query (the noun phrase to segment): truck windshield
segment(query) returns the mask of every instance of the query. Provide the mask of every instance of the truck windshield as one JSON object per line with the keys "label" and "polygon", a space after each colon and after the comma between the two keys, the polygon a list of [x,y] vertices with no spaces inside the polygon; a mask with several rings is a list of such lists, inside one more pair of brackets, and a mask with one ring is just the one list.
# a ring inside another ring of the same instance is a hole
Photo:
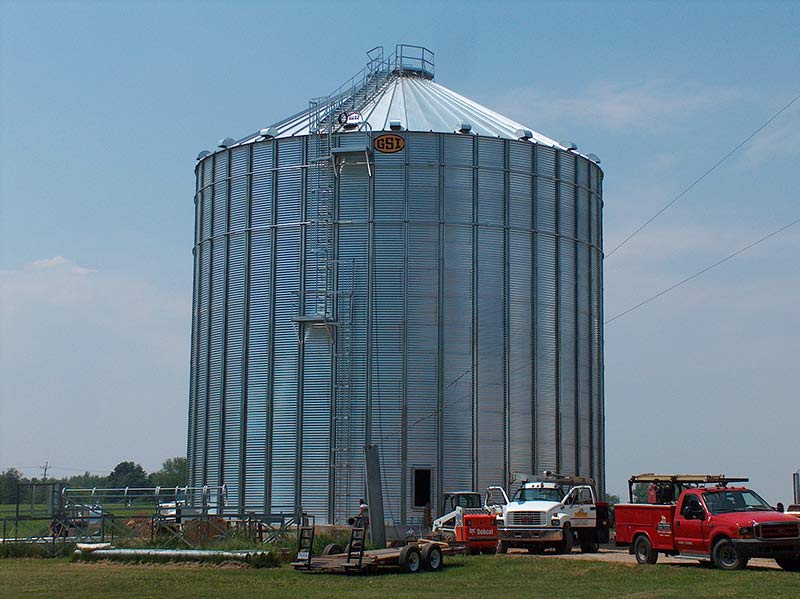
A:
{"label": "truck windshield", "polygon": [[725,490],[721,491],[703,493],[703,498],[709,510],[712,514],[718,514],[732,512],[761,511],[773,511],[771,507],[759,496],[755,492],[748,490]]}
{"label": "truck windshield", "polygon": [[514,496],[513,501],[519,502],[532,501],[547,501],[560,502],[563,497],[563,493],[558,488],[530,488],[528,489],[519,489]]}

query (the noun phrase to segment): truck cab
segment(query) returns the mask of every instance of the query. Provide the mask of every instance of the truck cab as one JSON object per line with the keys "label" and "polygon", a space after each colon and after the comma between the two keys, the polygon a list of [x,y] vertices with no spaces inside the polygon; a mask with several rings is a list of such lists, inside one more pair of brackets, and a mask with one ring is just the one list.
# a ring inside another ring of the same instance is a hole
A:
{"label": "truck cab", "polygon": [[[599,542],[607,542],[608,525],[607,504],[601,504],[600,514],[593,480],[582,477],[566,476],[545,472],[543,476],[532,480],[525,480],[510,500],[502,487],[490,487],[488,491],[502,494],[505,503],[494,507],[498,517],[498,552],[506,552],[510,547],[527,548],[530,553],[538,553],[552,547],[558,553],[569,553],[577,539],[583,552],[597,551]],[[605,535],[598,535],[598,528],[605,528]]]}
{"label": "truck cab", "polygon": [[[724,570],[734,570],[744,568],[751,557],[772,557],[783,569],[795,571],[800,570],[800,521],[775,510],[754,491],[744,486],[727,486],[732,482],[747,482],[741,478],[732,479],[719,475],[649,475],[633,476],[630,481],[631,503],[617,506],[617,545],[628,546],[640,564],[654,564],[659,553],[709,562]],[[634,503],[633,484],[649,484],[646,503]],[[661,493],[651,493],[654,485],[661,488]]]}

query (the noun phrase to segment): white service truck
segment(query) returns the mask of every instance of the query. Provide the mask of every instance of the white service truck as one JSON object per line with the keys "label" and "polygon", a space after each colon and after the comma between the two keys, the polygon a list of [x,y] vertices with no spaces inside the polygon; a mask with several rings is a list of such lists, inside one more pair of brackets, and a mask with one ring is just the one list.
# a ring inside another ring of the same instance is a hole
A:
{"label": "white service truck", "polygon": [[[531,553],[540,553],[549,548],[554,548],[557,553],[570,553],[576,541],[584,553],[597,551],[600,543],[608,542],[611,523],[608,504],[597,500],[594,480],[585,477],[565,476],[546,471],[541,477],[522,476],[522,484],[510,499],[502,487],[488,487],[487,504],[491,501],[489,497],[502,498],[500,502],[490,506],[496,513],[498,532],[498,553],[505,553],[510,548],[525,548]],[[516,480],[520,481],[520,475],[515,475]]]}

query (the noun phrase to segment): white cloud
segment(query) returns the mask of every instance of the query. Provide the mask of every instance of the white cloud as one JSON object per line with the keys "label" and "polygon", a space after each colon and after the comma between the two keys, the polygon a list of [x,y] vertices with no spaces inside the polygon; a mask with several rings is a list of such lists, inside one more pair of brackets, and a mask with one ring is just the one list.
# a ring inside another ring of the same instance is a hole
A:
{"label": "white cloud", "polygon": [[784,113],[780,115],[745,146],[738,161],[743,166],[750,169],[759,167],[772,160],[777,156],[800,156],[800,100]]}
{"label": "white cloud", "polygon": [[566,95],[557,96],[551,92],[545,93],[531,86],[518,88],[499,98],[496,103],[501,110],[533,122],[549,121],[586,123],[610,130],[617,131],[634,128],[651,132],[664,133],[684,124],[692,117],[699,113],[741,100],[745,93],[738,89],[711,86],[697,82],[658,79],[642,82],[600,81],[591,83]]}
{"label": "white cloud", "polygon": [[58,255],[51,258],[42,259],[34,261],[27,267],[34,270],[40,270],[61,269],[73,274],[84,275],[96,272],[96,270],[81,266],[62,256]]}

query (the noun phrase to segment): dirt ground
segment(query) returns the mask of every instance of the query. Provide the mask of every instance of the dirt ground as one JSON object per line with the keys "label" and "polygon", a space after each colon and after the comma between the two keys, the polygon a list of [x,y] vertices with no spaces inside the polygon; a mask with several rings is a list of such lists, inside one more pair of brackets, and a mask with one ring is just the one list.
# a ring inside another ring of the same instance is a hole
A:
{"label": "dirt ground", "polygon": [[[604,545],[597,554],[583,554],[577,549],[568,555],[551,556],[561,559],[595,561],[616,563],[633,566],[637,566],[634,556],[628,553],[627,548],[620,548]],[[698,560],[694,559],[670,557],[660,553],[657,564],[691,566],[699,566]],[[749,561],[748,568],[765,569],[780,569],[773,559],[755,558]],[[528,556],[527,551],[511,549],[508,555]]]}

